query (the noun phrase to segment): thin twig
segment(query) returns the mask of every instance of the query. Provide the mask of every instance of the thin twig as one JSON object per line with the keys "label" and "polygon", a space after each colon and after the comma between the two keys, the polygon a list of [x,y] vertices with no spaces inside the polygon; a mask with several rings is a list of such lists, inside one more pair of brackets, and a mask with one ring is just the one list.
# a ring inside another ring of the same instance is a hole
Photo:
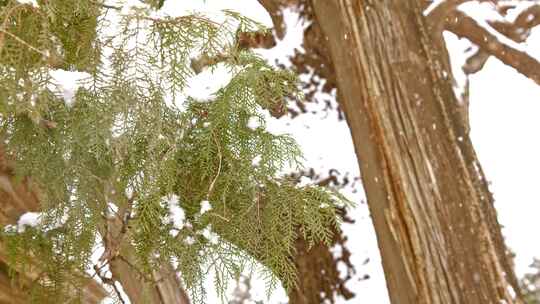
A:
{"label": "thin twig", "polygon": [[95,272],[90,278],[93,279],[96,275],[99,276],[99,274],[104,267],[109,265],[109,261],[107,261],[100,266],[99,266],[96,264],[93,265],[93,268]]}
{"label": "thin twig", "polygon": [[[39,49],[28,43],[19,37],[10,32],[6,30],[9,19],[14,11],[18,8],[22,6],[27,6],[24,4],[19,4],[10,9],[10,11],[6,15],[5,19],[0,27],[0,55],[1,55],[3,48],[5,44],[4,38],[4,34],[8,35],[14,39],[18,42],[30,49],[38,53],[46,58],[46,59],[51,60],[51,56],[45,52]],[[59,58],[61,62],[65,63],[65,61]],[[39,10],[34,10],[39,13]]]}
{"label": "thin twig", "polygon": [[139,14],[134,16],[135,18],[139,18],[145,20],[151,21],[155,23],[168,24],[177,24],[182,22],[186,20],[195,20],[207,23],[219,27],[223,26],[223,24],[217,22],[212,20],[209,18],[202,16],[201,16],[194,14],[183,16],[167,19],[157,18]]}
{"label": "thin twig", "polygon": [[222,156],[221,149],[214,132],[212,131],[213,138],[218,150],[219,161],[217,174],[216,175],[210,184],[207,196],[207,200],[209,200],[209,198],[212,193],[216,182],[219,176],[221,171],[222,161]]}
{"label": "thin twig", "polygon": [[95,1],[89,1],[94,4],[102,7],[108,9],[112,9],[120,11],[122,8],[122,7],[110,5],[103,3],[102,3]]}
{"label": "thin twig", "polygon": [[[209,187],[209,189],[207,195],[208,202],[212,193],[216,182],[221,172],[222,164],[222,155],[220,145],[216,137],[214,132],[212,130],[212,136],[217,147],[218,151],[219,161],[217,174],[216,175],[212,181]],[[229,220],[226,215],[226,204],[224,201],[224,214],[223,216],[216,213],[211,213],[211,214],[223,219],[228,222],[229,222]]]}
{"label": "thin twig", "polygon": [[122,304],[126,304],[126,303],[123,298],[121,293],[117,286],[116,287],[115,281],[113,278],[109,278],[102,274],[101,275],[100,269],[96,266],[98,265],[94,265],[94,271],[95,269],[97,275],[101,280],[104,284],[111,285],[114,290],[118,298]]}
{"label": "thin twig", "polygon": [[114,290],[117,295],[117,297],[120,301],[121,302],[123,303],[121,304],[126,304],[120,291],[114,282],[113,281],[112,286]]}
{"label": "thin twig", "polygon": [[228,222],[231,220],[217,213],[209,213],[210,215],[215,216]]}
{"label": "thin twig", "polygon": [[25,41],[17,36],[3,29],[0,29],[0,31],[10,36],[16,40],[20,43],[33,50],[44,56],[44,57],[49,58],[49,55],[46,53],[29,44]]}
{"label": "thin twig", "polygon": [[511,45],[501,40],[495,35],[480,25],[476,20],[461,12],[455,11],[452,18],[446,24],[446,28],[458,36],[466,38],[486,52],[500,60],[507,65],[512,67],[522,74],[540,85],[540,62],[525,52],[515,48]]}
{"label": "thin twig", "polygon": [[[25,4],[20,4],[13,6],[6,14],[6,16],[0,28],[2,31],[6,29],[7,28],[7,24],[12,13],[18,8],[24,5]],[[3,33],[0,33],[0,54],[1,54],[3,49],[4,43],[4,37]]]}
{"label": "thin twig", "polygon": [[122,255],[120,254],[115,257],[118,258],[124,262],[125,263],[142,277],[146,282],[155,283],[155,280],[151,278],[150,278],[140,270],[137,266],[132,263],[126,258]]}

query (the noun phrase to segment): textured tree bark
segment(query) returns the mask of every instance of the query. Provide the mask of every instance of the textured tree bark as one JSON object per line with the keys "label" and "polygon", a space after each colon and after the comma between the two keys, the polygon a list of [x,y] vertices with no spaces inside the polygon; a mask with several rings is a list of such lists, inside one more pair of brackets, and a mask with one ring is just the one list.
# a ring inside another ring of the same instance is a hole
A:
{"label": "textured tree bark", "polygon": [[507,255],[490,192],[461,118],[460,105],[453,92],[446,50],[440,36],[431,34],[422,15],[422,4],[417,0],[390,1],[386,0],[312,0],[316,15],[327,37],[337,75],[337,81],[344,110],[352,133],[380,249],[389,292],[392,303],[520,303],[517,282]]}

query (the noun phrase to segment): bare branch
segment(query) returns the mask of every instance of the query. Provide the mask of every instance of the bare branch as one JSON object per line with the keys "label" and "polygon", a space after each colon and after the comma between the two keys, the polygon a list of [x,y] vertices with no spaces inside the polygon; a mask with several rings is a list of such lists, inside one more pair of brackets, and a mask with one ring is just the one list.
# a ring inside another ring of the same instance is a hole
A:
{"label": "bare branch", "polygon": [[96,265],[93,266],[95,273],[95,275],[97,275],[103,283],[112,287],[116,294],[117,299],[123,304],[127,304],[126,303],[123,298],[121,293],[115,283],[114,279],[112,278],[107,277],[103,274],[101,272],[101,268]]}
{"label": "bare branch", "polygon": [[527,39],[530,34],[530,30],[534,27],[540,24],[540,5],[532,5],[520,13],[513,23],[509,22],[495,21],[487,21],[491,26],[499,32],[504,35],[516,42],[523,42]]}
{"label": "bare branch", "polygon": [[491,55],[483,50],[480,49],[473,54],[473,55],[468,58],[462,68],[462,69],[466,75],[473,74],[481,70]]}
{"label": "bare branch", "polygon": [[[504,63],[515,68],[519,72],[539,84],[540,84],[540,63],[525,52],[517,49],[510,45],[502,41],[495,35],[488,30],[479,25],[474,19],[457,10],[458,5],[468,2],[468,0],[448,0],[440,4],[429,11],[426,16],[429,25],[432,31],[436,34],[440,34],[444,29],[448,30],[461,37],[468,39],[480,48],[476,53],[469,58],[463,68],[463,71],[467,74],[472,74],[481,70],[488,58],[492,55],[496,57]],[[493,29],[517,43],[525,42],[528,37],[532,28],[540,24],[540,5],[532,5],[521,12],[517,17],[514,22],[496,21],[486,21]],[[496,1],[491,1],[496,5],[498,13],[505,15],[512,6],[505,5],[501,5]]]}
{"label": "bare branch", "polygon": [[89,1],[92,3],[106,9],[111,9],[119,11],[122,10],[122,7],[119,6],[109,5],[103,2],[95,1]]}
{"label": "bare branch", "polygon": [[[446,18],[454,12],[459,5],[470,0],[448,0],[443,2],[442,2],[436,6],[432,7],[428,7],[424,10],[424,14],[425,14],[428,22],[429,28],[437,34],[442,33],[445,23]],[[436,4],[431,3],[432,6]]]}
{"label": "bare branch", "polygon": [[265,9],[269,13],[273,23],[276,35],[280,40],[284,37],[286,29],[285,29],[282,12],[281,13],[281,8],[283,5],[282,1],[276,0],[257,0]]}
{"label": "bare branch", "polygon": [[446,25],[446,29],[461,37],[469,39],[473,43],[489,54],[496,57],[504,63],[514,68],[520,73],[534,81],[540,85],[540,62],[525,52],[517,49],[501,41],[492,33],[478,24],[474,19],[459,11],[454,11],[452,18],[448,18]]}

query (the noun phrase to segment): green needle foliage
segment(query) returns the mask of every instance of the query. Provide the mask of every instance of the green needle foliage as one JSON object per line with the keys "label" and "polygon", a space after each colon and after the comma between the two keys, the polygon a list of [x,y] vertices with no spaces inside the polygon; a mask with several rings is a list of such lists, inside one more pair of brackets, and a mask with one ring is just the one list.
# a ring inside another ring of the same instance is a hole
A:
{"label": "green needle foliage", "polygon": [[532,269],[532,271],[528,273],[521,279],[520,284],[522,288],[522,292],[524,296],[526,304],[540,304],[540,259],[535,258],[530,266]]}
{"label": "green needle foliage", "polygon": [[[136,8],[122,13],[105,7],[98,1],[62,0],[40,0],[37,7],[12,1],[2,1],[0,11],[0,135],[9,157],[16,161],[16,177],[30,176],[41,191],[42,217],[38,227],[4,227],[1,237],[7,246],[12,265],[24,268],[38,260],[43,274],[32,288],[33,299],[38,303],[63,303],[79,301],[83,274],[91,265],[90,256],[105,234],[107,218],[122,217],[125,233],[121,241],[133,246],[138,271],[149,275],[160,263],[173,263],[195,303],[204,302],[203,283],[210,270],[214,270],[216,287],[221,294],[230,280],[258,261],[271,289],[280,281],[287,289],[294,286],[296,278],[293,260],[296,239],[302,237],[312,243],[331,241],[331,226],[339,224],[335,208],[349,203],[336,193],[314,186],[299,186],[278,175],[286,168],[297,168],[301,163],[301,152],[292,138],[286,135],[275,135],[265,130],[265,109],[273,108],[287,97],[298,96],[296,77],[289,72],[275,69],[251,52],[237,47],[235,41],[236,31],[262,31],[262,26],[233,12],[224,11],[224,21],[218,23],[202,15],[195,14],[178,17],[153,17],[151,8]],[[206,69],[227,68],[232,80],[209,100],[198,100],[182,93],[193,75],[192,58],[207,58]],[[66,100],[51,73],[57,69],[87,73],[73,99]],[[185,212],[184,225],[175,224],[170,211],[179,207]],[[207,202],[212,206],[209,212],[200,208]],[[255,119],[259,127],[250,126]]]}

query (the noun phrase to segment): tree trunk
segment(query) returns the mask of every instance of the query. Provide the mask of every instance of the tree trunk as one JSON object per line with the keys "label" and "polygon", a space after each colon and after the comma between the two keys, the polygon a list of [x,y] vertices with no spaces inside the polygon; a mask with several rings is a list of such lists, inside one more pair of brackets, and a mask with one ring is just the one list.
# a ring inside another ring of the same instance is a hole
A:
{"label": "tree trunk", "polygon": [[507,255],[490,192],[463,123],[459,103],[453,93],[447,54],[440,34],[431,33],[422,14],[423,8],[419,0],[390,1],[386,0],[312,0],[315,13],[326,36],[335,68],[342,105],[349,123],[362,173],[362,177],[377,235],[390,296],[392,303],[521,303],[515,276]]}

